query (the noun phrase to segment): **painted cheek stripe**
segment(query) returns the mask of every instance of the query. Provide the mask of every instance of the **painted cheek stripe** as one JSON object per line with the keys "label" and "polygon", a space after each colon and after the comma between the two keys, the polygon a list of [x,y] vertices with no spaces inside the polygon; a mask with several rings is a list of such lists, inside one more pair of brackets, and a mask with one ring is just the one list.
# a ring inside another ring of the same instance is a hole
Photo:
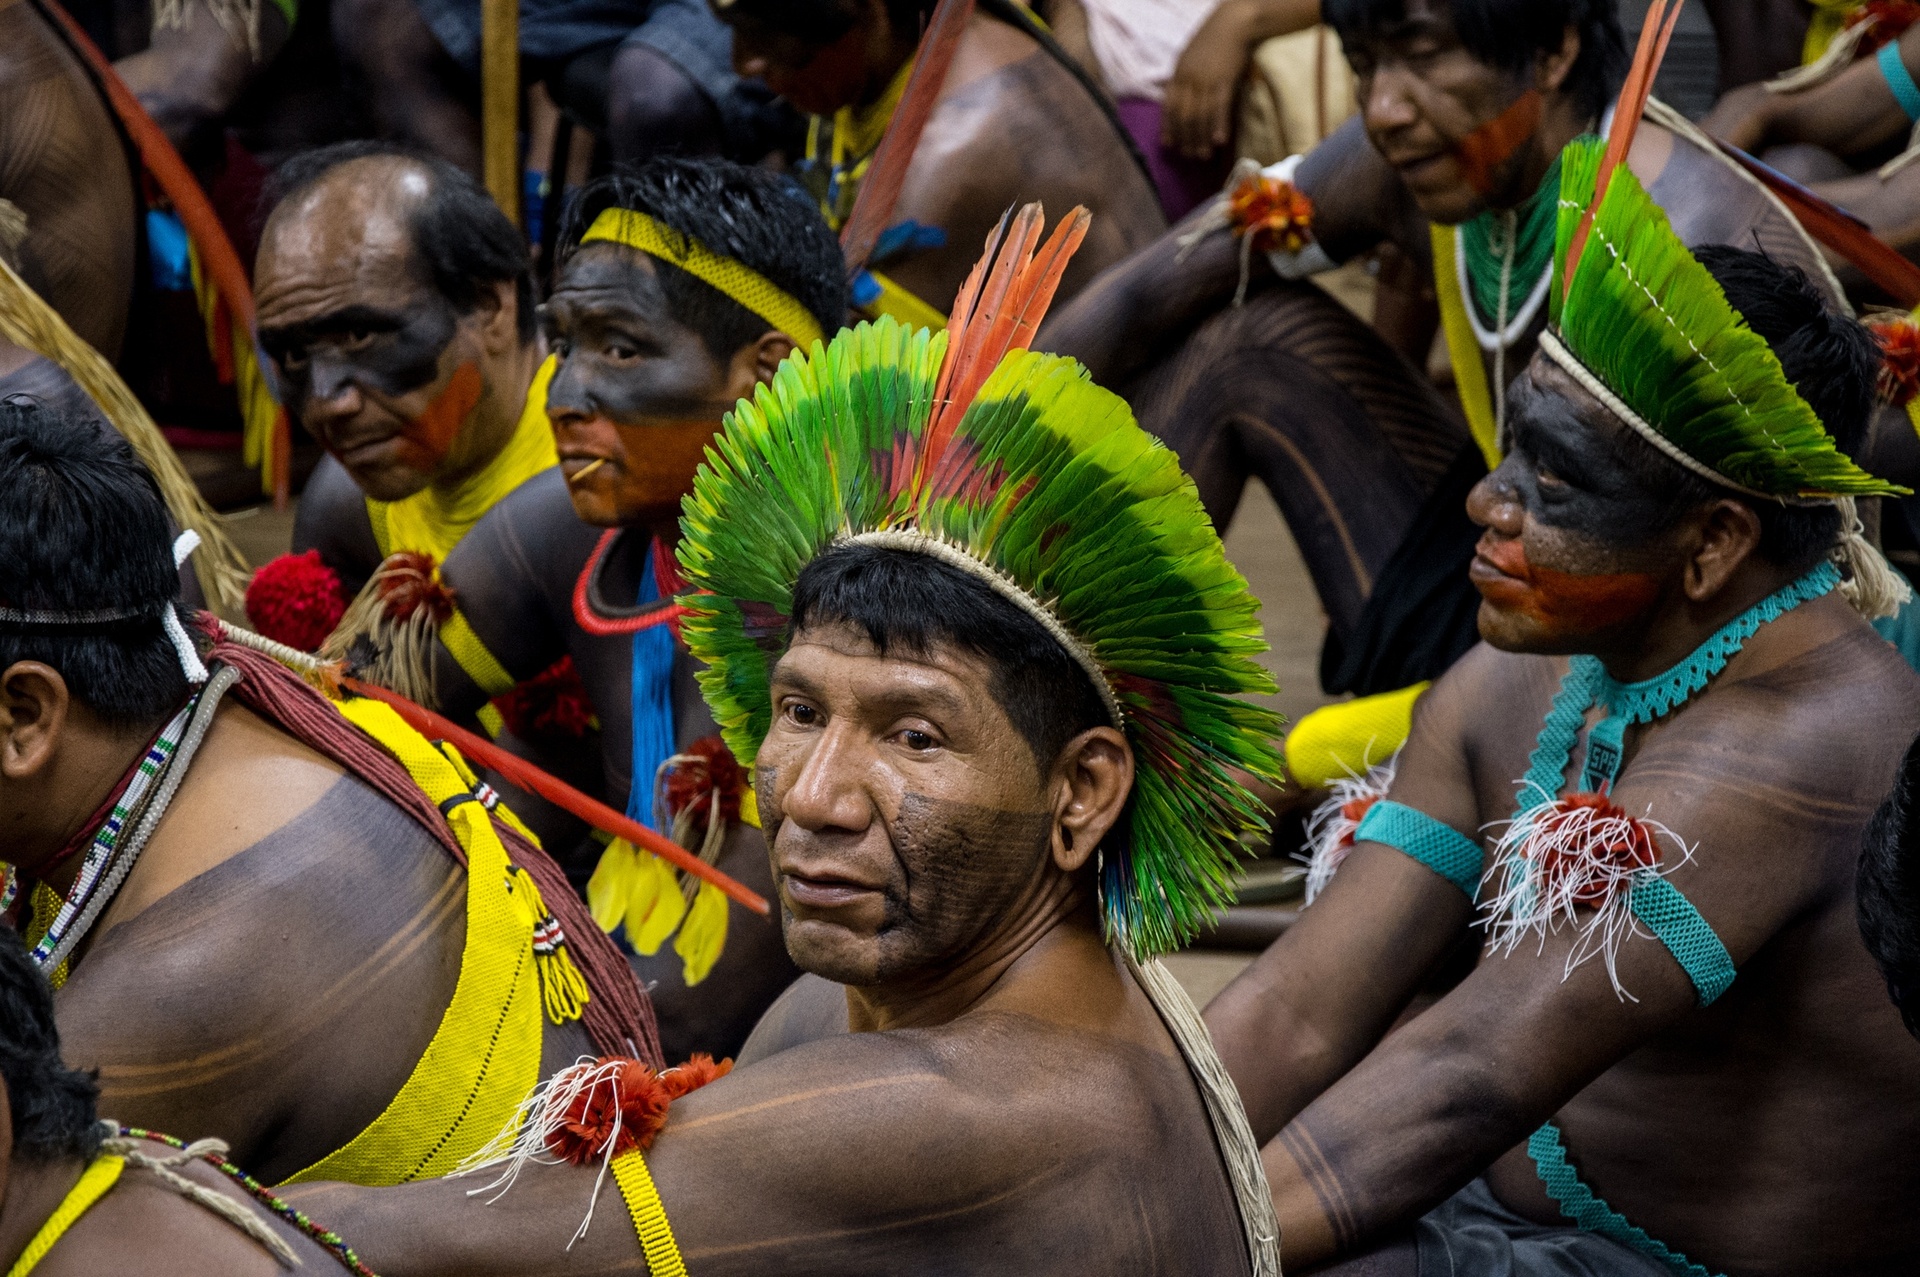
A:
{"label": "painted cheek stripe", "polygon": [[445,459],[466,420],[481,400],[483,381],[476,363],[470,361],[458,366],[447,385],[403,431],[403,437],[428,456],[433,465]]}
{"label": "painted cheek stripe", "polygon": [[1453,149],[1465,179],[1484,197],[1493,194],[1496,171],[1530,139],[1538,127],[1543,113],[1543,99],[1537,90],[1528,89],[1500,114],[1465,137]]}

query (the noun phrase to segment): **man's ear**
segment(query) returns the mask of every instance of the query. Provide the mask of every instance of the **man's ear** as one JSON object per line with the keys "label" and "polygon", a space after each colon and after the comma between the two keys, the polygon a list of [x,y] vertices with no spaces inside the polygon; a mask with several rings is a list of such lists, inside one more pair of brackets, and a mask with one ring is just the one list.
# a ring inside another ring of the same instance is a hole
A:
{"label": "man's ear", "polygon": [[1095,727],[1080,734],[1064,748],[1054,766],[1052,858],[1061,871],[1071,873],[1085,864],[1121,817],[1133,787],[1135,764],[1132,750],[1122,733],[1111,727]]}
{"label": "man's ear", "polygon": [[1758,548],[1762,531],[1759,518],[1749,506],[1731,499],[1721,499],[1704,508],[1699,517],[1697,544],[1688,559],[1682,586],[1689,600],[1700,603],[1711,598],[1724,588],[1735,572]]}
{"label": "man's ear", "polygon": [[49,765],[60,744],[71,705],[69,689],[59,673],[41,662],[21,661],[0,672],[0,776],[17,781],[38,775]]}
{"label": "man's ear", "polygon": [[1562,88],[1578,59],[1583,44],[1577,27],[1570,24],[1563,29],[1562,44],[1558,50],[1540,55],[1535,67],[1535,87],[1543,93],[1556,93]]}
{"label": "man's ear", "polygon": [[729,404],[743,398],[750,399],[757,385],[771,382],[779,366],[796,347],[796,343],[784,332],[770,330],[735,352],[729,363],[725,395]]}
{"label": "man's ear", "polygon": [[517,283],[512,280],[494,282],[482,292],[472,316],[478,321],[482,344],[489,354],[498,355],[520,347],[522,343],[519,330]]}

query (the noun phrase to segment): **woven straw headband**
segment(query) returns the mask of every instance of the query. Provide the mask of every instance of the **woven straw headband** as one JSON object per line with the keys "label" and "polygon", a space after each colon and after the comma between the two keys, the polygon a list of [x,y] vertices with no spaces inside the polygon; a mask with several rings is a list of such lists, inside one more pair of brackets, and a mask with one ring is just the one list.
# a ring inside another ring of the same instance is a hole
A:
{"label": "woven straw headband", "polygon": [[1096,659],[1069,631],[1051,609],[1007,575],[947,541],[911,529],[895,528],[864,532],[838,540],[840,544],[869,545],[924,554],[960,570],[989,586],[1000,596],[1015,604],[1044,628],[1087,675],[1107,711],[1112,725],[1124,731],[1127,721],[1118,699]]}
{"label": "woven straw headband", "polygon": [[1564,345],[1554,332],[1547,330],[1540,335],[1539,347],[1552,361],[1576,381],[1614,416],[1679,465],[1711,483],[1760,499],[1791,505],[1812,506],[1832,504],[1831,498],[1804,498],[1763,492],[1737,482],[1695,458],[1668,439],[1634,411]]}
{"label": "woven straw headband", "polygon": [[600,212],[580,243],[612,241],[673,264],[716,289],[788,336],[804,351],[825,336],[814,316],[792,296],[738,261],[718,255],[695,239],[666,227],[648,214],[624,208],[608,208]]}

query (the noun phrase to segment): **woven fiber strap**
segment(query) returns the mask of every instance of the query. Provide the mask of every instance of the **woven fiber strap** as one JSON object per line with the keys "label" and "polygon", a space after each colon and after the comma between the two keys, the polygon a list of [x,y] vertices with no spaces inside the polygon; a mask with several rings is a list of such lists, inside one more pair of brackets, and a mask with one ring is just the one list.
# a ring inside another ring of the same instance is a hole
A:
{"label": "woven fiber strap", "polygon": [[1595,1194],[1569,1162],[1559,1129],[1548,1121],[1529,1138],[1527,1149],[1545,1190],[1565,1216],[1584,1230],[1599,1234],[1646,1255],[1663,1264],[1682,1277],[1715,1277],[1710,1271],[1665,1245],[1626,1219]]}
{"label": "woven fiber strap", "polygon": [[1389,800],[1380,800],[1370,808],[1355,831],[1354,842],[1371,841],[1391,846],[1443,877],[1473,901],[1484,869],[1483,848],[1451,827],[1411,807]]}
{"label": "woven fiber strap", "polygon": [[1650,872],[1636,875],[1632,889],[1631,907],[1634,914],[1668,949],[1694,984],[1701,1007],[1711,1004],[1731,986],[1738,972],[1721,939],[1685,895],[1664,878]]}
{"label": "woven fiber strap", "polygon": [[1905,66],[1900,53],[1898,40],[1883,45],[1877,56],[1878,65],[1889,89],[1910,121],[1920,123],[1920,87]]}
{"label": "woven fiber strap", "polygon": [[670,263],[698,278],[790,337],[803,351],[824,338],[823,330],[813,315],[792,296],[740,262],[719,255],[691,237],[669,229],[649,215],[629,209],[607,208],[600,213],[580,243],[601,241],[621,244]]}
{"label": "woven fiber strap", "polygon": [[125,1158],[103,1153],[92,1161],[78,1181],[28,1244],[8,1273],[8,1277],[27,1277],[81,1216],[112,1188],[119,1179],[125,1166]]}
{"label": "woven fiber strap", "polygon": [[612,1165],[613,1175],[626,1203],[652,1277],[686,1277],[687,1270],[674,1237],[663,1205],[641,1152],[630,1150],[614,1158]]}

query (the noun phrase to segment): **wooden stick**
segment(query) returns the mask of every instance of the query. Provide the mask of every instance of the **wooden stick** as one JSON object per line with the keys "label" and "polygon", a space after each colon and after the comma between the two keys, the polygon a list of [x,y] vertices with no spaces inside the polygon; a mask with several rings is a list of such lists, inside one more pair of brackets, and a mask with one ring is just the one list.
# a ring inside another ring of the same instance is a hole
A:
{"label": "wooden stick", "polygon": [[518,143],[519,107],[518,0],[481,0],[482,150],[484,185],[515,226],[521,225],[520,201],[521,183]]}
{"label": "wooden stick", "polygon": [[596,459],[566,478],[569,485],[579,482],[596,469],[606,463],[606,458],[602,457]]}

